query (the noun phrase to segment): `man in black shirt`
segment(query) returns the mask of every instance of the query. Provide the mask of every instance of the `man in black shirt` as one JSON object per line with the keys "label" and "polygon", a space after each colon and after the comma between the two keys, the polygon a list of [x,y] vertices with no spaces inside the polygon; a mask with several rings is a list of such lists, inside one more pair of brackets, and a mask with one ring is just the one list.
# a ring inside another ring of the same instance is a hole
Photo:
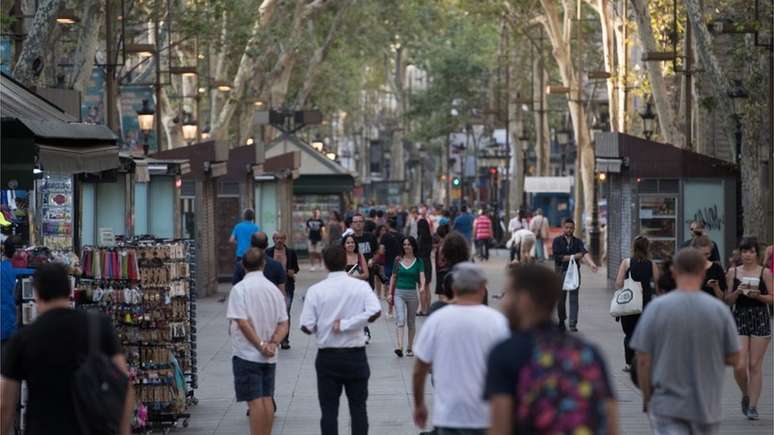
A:
{"label": "man in black shirt", "polygon": [[368,233],[373,233],[377,226],[376,221],[377,213],[376,209],[371,209],[368,216],[365,221],[364,227],[364,231]]}
{"label": "man in black shirt", "polygon": [[[5,434],[11,433],[19,396],[21,382],[26,381],[29,391],[26,418],[26,435],[77,435],[83,432],[79,426],[74,406],[72,380],[81,363],[89,352],[89,313],[73,310],[70,301],[70,282],[65,265],[52,263],[41,266],[35,273],[33,283],[36,294],[38,317],[32,324],[19,330],[12,338],[3,350],[0,387],[2,399],[0,433]],[[121,352],[119,341],[108,318],[101,316],[99,334],[100,352],[111,358],[114,364],[128,376],[126,359]],[[120,435],[131,434],[130,423],[134,403],[130,386],[120,427]]]}
{"label": "man in black shirt", "polygon": [[321,252],[322,246],[322,232],[325,224],[320,217],[320,209],[315,209],[313,213],[313,217],[306,222],[306,228],[308,240],[308,249],[312,271],[316,270],[318,265],[322,266]]}
{"label": "man in black shirt", "polygon": [[[691,238],[687,240],[681,244],[680,249],[691,247],[694,240],[704,235],[706,235],[706,231],[704,222],[700,220],[691,222],[690,227],[689,226]],[[711,254],[709,258],[709,261],[717,263],[720,263],[720,259],[719,250],[716,243],[712,240],[712,247]]]}
{"label": "man in black shirt", "polygon": [[[351,228],[353,231],[353,236],[358,246],[358,252],[364,256],[366,262],[370,262],[378,248],[377,242],[375,236],[370,232],[365,231],[365,220],[363,215],[359,213],[353,214]],[[369,284],[373,289],[375,274],[371,271],[369,271]]]}
{"label": "man in black shirt", "polygon": [[[278,287],[283,294],[287,297],[285,286],[287,275],[282,264],[270,257],[266,256],[262,272],[267,279]],[[254,233],[251,239],[251,246],[255,248],[260,249],[263,253],[268,247],[268,237],[265,232]],[[240,264],[234,276],[238,278],[237,282],[241,281],[246,274],[244,267]]]}
{"label": "man in black shirt", "polygon": [[[295,285],[295,276],[301,270],[298,264],[297,253],[287,246],[287,234],[281,231],[274,233],[273,238],[274,245],[265,251],[267,257],[275,260],[283,266],[286,272],[285,291],[286,301],[288,316],[290,316],[291,308],[294,297]],[[289,338],[289,330],[287,335],[281,344],[281,349],[285,350],[290,349]]]}
{"label": "man in black shirt", "polygon": [[[563,234],[553,240],[552,246],[556,272],[563,277],[567,271],[571,257],[575,259],[580,285],[580,266],[581,262],[585,262],[595,274],[598,269],[585,248],[583,241],[574,236],[575,224],[572,219],[568,218],[563,221]],[[567,317],[566,306],[567,293],[570,293],[569,298],[570,311],[569,316],[569,326],[571,331],[576,332],[577,328],[579,301],[579,287],[578,289],[567,291],[562,291],[558,307],[559,327],[565,329],[565,321]]]}

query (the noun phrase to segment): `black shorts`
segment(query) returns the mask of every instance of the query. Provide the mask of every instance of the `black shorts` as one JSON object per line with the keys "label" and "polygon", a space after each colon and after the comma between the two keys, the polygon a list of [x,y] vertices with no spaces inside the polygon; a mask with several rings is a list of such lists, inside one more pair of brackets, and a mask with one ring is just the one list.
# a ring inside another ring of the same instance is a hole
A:
{"label": "black shorts", "polygon": [[232,360],[236,398],[237,402],[250,401],[261,398],[273,397],[275,385],[275,376],[276,364],[272,363],[259,363],[242,359],[234,355]]}

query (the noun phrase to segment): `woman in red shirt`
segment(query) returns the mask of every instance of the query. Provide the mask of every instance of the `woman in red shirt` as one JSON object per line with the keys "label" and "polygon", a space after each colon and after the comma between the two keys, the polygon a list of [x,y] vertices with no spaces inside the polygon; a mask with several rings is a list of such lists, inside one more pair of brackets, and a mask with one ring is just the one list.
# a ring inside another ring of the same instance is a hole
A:
{"label": "woman in red shirt", "polygon": [[479,216],[475,219],[473,227],[474,233],[474,238],[479,258],[482,260],[489,260],[489,241],[493,236],[493,232],[492,223],[490,219],[483,210],[479,210]]}

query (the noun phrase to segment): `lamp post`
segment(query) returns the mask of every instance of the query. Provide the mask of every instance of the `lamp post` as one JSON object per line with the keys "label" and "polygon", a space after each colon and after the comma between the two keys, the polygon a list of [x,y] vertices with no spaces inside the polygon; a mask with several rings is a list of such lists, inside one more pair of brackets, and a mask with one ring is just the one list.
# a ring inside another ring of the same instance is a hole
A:
{"label": "lamp post", "polygon": [[645,108],[639,115],[643,122],[643,134],[647,140],[651,140],[651,138],[654,132],[654,122],[656,115],[653,110],[653,101],[651,96],[647,101]]}
{"label": "lamp post", "polygon": [[565,127],[555,131],[555,138],[557,143],[561,148],[561,173],[562,177],[567,175],[567,170],[566,166],[567,152],[566,148],[570,141],[571,131]]}
{"label": "lamp post", "polygon": [[522,180],[522,191],[521,208],[525,208],[527,195],[524,186],[526,180],[528,164],[527,160],[530,141],[530,136],[525,126],[521,134],[518,139],[523,153],[522,164],[522,172],[521,176]]}
{"label": "lamp post", "polygon": [[743,85],[741,80],[734,80],[732,88],[726,93],[732,102],[733,109],[732,118],[735,123],[735,162],[737,166],[736,179],[736,215],[737,237],[740,239],[744,234],[743,222],[742,183],[742,125],[741,100],[747,99],[749,95]]}
{"label": "lamp post", "polygon": [[[591,255],[596,264],[599,264],[601,255],[600,233],[598,217],[599,212],[598,199],[598,178],[595,169],[594,173],[593,186],[593,199],[591,215],[591,223],[589,232],[590,242],[590,249]],[[600,121],[601,116],[596,116],[595,123],[591,126],[590,131],[593,145],[596,146],[596,142],[598,135],[604,131],[606,126]],[[650,107],[650,102],[647,106]]]}
{"label": "lamp post", "polygon": [[197,133],[198,129],[197,122],[190,113],[186,112],[184,115],[182,126],[182,130],[183,138],[189,146],[197,137]]}
{"label": "lamp post", "polygon": [[149,146],[148,142],[150,133],[154,128],[155,110],[151,108],[147,99],[143,99],[141,109],[137,111],[137,115],[139,127],[144,136],[143,151],[144,155],[147,156],[149,151]]}

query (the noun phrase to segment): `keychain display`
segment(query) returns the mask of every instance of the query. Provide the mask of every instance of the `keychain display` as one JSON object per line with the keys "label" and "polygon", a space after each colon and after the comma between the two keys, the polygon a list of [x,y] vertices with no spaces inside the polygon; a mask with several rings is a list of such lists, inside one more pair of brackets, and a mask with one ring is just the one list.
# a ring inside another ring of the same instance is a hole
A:
{"label": "keychain display", "polygon": [[135,428],[166,427],[182,418],[186,426],[189,415],[184,413],[188,405],[197,403],[192,391],[196,388],[195,315],[195,262],[195,256],[189,252],[196,244],[186,241],[173,241],[142,240],[111,247],[84,247],[80,260],[83,272],[75,293],[75,299],[83,308],[100,310],[112,319],[129,364],[136,393]]}

